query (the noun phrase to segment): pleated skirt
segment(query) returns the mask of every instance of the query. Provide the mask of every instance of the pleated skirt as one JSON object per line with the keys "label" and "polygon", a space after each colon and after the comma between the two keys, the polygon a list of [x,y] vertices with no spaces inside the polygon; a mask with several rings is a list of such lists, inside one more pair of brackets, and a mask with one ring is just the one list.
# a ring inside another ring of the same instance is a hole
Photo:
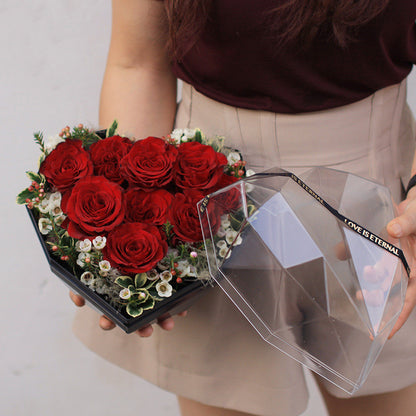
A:
{"label": "pleated skirt", "polygon": [[[97,313],[86,307],[77,312],[74,322],[74,333],[85,345],[107,360],[173,393],[210,405],[238,410],[261,416],[293,416],[301,414],[307,406],[308,394],[302,365],[265,343],[219,288],[212,288],[191,308],[186,318],[176,318],[175,330],[167,332],[157,327],[150,338],[141,338],[134,334],[127,335],[118,328],[107,332],[99,329]],[[359,102],[325,111],[291,115],[237,108],[217,102],[201,94],[188,84],[183,85],[181,102],[177,111],[176,128],[201,128],[205,134],[225,136],[227,145],[241,150],[248,167],[258,172],[267,168],[278,166],[298,174],[313,166],[325,166],[347,171],[375,180],[388,186],[397,202],[403,197],[403,187],[408,181],[415,148],[415,123],[406,102],[406,81],[386,88]],[[356,395],[365,395],[397,390],[416,382],[416,313],[413,313],[405,325],[392,340],[387,342],[366,382]],[[132,387],[132,404],[140,399],[140,392]],[[336,387],[330,392],[342,398],[346,395]]]}

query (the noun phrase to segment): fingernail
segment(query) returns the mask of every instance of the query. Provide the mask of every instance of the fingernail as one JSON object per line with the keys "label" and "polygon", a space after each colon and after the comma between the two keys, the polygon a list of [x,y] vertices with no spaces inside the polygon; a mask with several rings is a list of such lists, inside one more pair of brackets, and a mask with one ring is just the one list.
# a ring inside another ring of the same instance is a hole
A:
{"label": "fingernail", "polygon": [[396,235],[394,236],[400,237],[402,233],[402,228],[399,223],[395,222],[390,227],[391,231]]}

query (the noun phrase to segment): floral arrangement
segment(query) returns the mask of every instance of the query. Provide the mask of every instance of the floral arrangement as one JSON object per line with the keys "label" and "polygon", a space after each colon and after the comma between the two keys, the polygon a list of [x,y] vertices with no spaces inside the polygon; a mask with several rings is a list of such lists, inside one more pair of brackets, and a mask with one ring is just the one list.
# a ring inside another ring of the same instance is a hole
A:
{"label": "floral arrangement", "polygon": [[[46,241],[51,253],[64,263],[81,282],[105,298],[108,303],[132,317],[138,317],[194,279],[210,279],[196,204],[207,195],[236,181],[245,176],[245,164],[239,152],[225,147],[223,138],[217,137],[209,139],[199,130],[174,130],[168,137],[150,137],[136,141],[116,134],[117,125],[115,121],[104,136],[80,124],[72,129],[66,127],[57,135],[45,141],[41,132],[34,135],[41,151],[38,173],[26,172],[32,184],[18,195],[17,203],[24,204],[36,214],[39,229]],[[208,218],[215,233],[220,256],[225,257],[230,253],[229,247],[241,240],[227,215],[219,209]],[[240,200],[239,193],[229,192],[222,202],[227,210],[239,208]]]}

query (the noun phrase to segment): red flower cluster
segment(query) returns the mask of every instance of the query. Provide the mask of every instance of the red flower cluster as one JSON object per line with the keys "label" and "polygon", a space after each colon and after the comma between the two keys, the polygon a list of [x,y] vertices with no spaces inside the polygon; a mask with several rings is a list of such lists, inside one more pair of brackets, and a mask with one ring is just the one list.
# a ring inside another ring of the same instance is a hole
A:
{"label": "red flower cluster", "polygon": [[[177,147],[160,138],[151,137],[132,143],[129,139],[117,136],[96,141],[89,149],[84,149],[81,141],[68,138],[54,149],[41,164],[40,171],[52,187],[63,194],[61,208],[67,217],[63,224],[70,236],[77,239],[94,238],[99,235],[108,237],[104,255],[111,265],[126,273],[138,273],[152,269],[166,255],[168,244],[166,234],[161,231],[163,224],[170,221],[174,235],[172,241],[195,242],[202,240],[202,236],[196,203],[209,193],[238,180],[223,172],[227,162],[226,157],[209,146],[196,142],[183,143]],[[220,227],[219,212],[210,219],[212,229]],[[232,198],[223,202],[231,207],[237,202]]]}

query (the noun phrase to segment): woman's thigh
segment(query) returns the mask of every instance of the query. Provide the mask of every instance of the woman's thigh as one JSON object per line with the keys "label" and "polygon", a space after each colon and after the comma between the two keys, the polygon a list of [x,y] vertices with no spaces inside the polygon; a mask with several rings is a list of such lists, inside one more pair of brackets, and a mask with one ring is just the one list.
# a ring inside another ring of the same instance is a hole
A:
{"label": "woman's thigh", "polygon": [[182,416],[245,416],[254,416],[254,415],[233,410],[210,406],[182,397],[178,396],[178,400]]}
{"label": "woman's thigh", "polygon": [[[345,399],[332,396],[322,386],[319,386],[330,416],[368,416],[372,415],[383,416],[408,416],[414,414],[416,406],[416,384],[415,384],[400,390],[385,393],[366,396],[354,397]],[[321,381],[317,380],[319,385]]]}

